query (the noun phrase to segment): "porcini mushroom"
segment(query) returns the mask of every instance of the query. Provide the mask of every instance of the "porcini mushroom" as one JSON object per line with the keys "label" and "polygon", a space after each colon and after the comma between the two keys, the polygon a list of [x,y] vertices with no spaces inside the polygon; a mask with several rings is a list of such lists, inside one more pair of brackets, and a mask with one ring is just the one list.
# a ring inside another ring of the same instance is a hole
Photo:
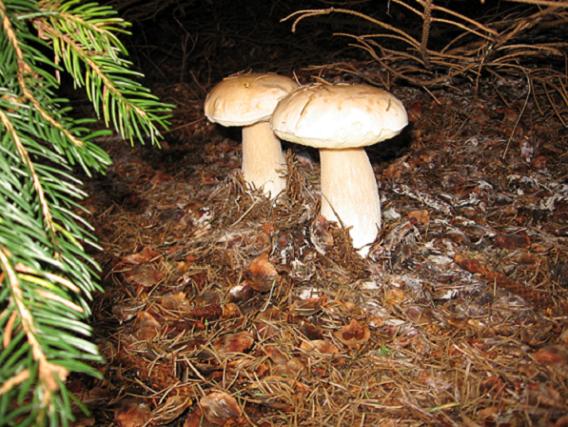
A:
{"label": "porcini mushroom", "polygon": [[276,105],[283,97],[297,88],[296,82],[290,78],[272,73],[259,74],[255,73],[230,76],[224,79],[213,88],[207,96],[204,106],[205,115],[211,122],[218,123],[224,126],[242,126],[242,173],[245,181],[252,187],[260,189],[269,197],[273,199],[286,187],[286,181],[283,175],[286,169],[285,160],[279,139],[275,136],[270,126],[269,121]]}
{"label": "porcini mushroom", "polygon": [[370,244],[375,240],[381,225],[381,207],[376,179],[364,147],[386,140],[400,133],[408,122],[406,111],[401,102],[390,93],[368,85],[356,84],[339,84],[333,85],[317,84],[300,88],[281,100],[272,116],[271,123],[274,132],[279,138],[320,149],[321,171],[321,215],[328,220],[338,222],[349,228],[354,247],[365,257],[368,253]]}

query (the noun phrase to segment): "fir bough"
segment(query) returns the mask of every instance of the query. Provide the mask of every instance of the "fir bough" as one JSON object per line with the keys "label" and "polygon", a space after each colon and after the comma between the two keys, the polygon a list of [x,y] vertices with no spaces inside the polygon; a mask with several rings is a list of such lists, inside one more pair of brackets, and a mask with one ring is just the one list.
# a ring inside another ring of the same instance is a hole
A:
{"label": "fir bough", "polygon": [[79,404],[66,388],[65,381],[70,373],[80,372],[99,377],[94,363],[102,361],[96,347],[90,340],[91,330],[86,322],[93,292],[98,289],[98,264],[87,254],[86,245],[97,246],[92,228],[81,216],[82,208],[77,202],[85,196],[81,182],[74,177],[72,167],[79,166],[89,175],[93,172],[104,172],[111,159],[93,140],[109,131],[93,131],[90,126],[94,119],[78,119],[71,116],[68,101],[59,97],[60,73],[69,73],[77,87],[84,89],[98,117],[129,141],[148,139],[157,145],[161,130],[167,126],[171,107],[162,103],[136,80],[142,76],[131,68],[126,49],[117,36],[127,32],[128,23],[119,18],[111,8],[93,2],[63,1],[0,0],[0,425],[69,425],[73,419],[73,412]]}

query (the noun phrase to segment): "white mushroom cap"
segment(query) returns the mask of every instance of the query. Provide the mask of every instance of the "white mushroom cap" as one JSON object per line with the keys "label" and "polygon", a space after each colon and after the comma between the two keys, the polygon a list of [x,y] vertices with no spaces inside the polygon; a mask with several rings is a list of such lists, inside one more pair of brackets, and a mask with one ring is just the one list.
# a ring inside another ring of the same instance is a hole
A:
{"label": "white mushroom cap", "polygon": [[388,92],[366,85],[320,85],[301,87],[280,101],[271,119],[271,126],[276,135],[281,138],[320,149],[321,177],[321,215],[329,221],[338,221],[348,228],[354,246],[363,257],[368,254],[370,244],[375,240],[381,225],[381,207],[376,180],[373,169],[363,147],[388,139],[398,134],[408,123],[406,111],[401,102]]}
{"label": "white mushroom cap", "polygon": [[205,114],[210,121],[218,123],[224,126],[242,126],[242,172],[245,182],[252,188],[262,189],[265,195],[274,199],[286,188],[286,180],[284,176],[286,165],[280,142],[270,127],[269,120],[279,100],[298,87],[297,83],[290,78],[272,73],[260,74],[256,73],[229,76],[215,86],[207,96],[204,107]]}
{"label": "white mushroom cap", "polygon": [[334,149],[364,147],[391,138],[399,133],[408,123],[407,113],[401,102],[391,94],[383,90],[367,85],[360,84],[354,85],[343,84],[331,85],[317,84],[300,88],[280,101],[272,116],[271,123],[274,132],[282,139],[317,148],[327,148]]}
{"label": "white mushroom cap", "polygon": [[272,73],[251,73],[231,76],[224,79],[213,88],[207,96],[204,107],[206,117],[212,122],[227,126],[247,126],[255,123],[269,120],[277,104],[280,100],[298,87],[297,83],[290,78]]}

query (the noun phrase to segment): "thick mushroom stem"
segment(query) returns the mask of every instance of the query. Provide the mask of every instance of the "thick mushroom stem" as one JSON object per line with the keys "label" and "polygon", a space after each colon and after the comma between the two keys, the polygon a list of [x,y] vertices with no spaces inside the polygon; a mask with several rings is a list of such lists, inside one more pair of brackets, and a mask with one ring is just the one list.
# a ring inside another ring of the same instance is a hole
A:
{"label": "thick mushroom stem", "polygon": [[282,150],[280,140],[274,135],[269,122],[262,122],[247,126],[242,128],[242,171],[245,181],[254,188],[263,189],[264,194],[271,199],[275,199],[286,187],[286,180],[284,176],[286,171],[286,163]]}
{"label": "thick mushroom stem", "polygon": [[345,227],[351,227],[349,232],[354,246],[363,257],[369,253],[369,244],[375,240],[381,225],[381,210],[379,194],[375,176],[367,155],[363,148],[354,148],[352,149],[320,149],[322,203],[321,204],[321,215],[329,221],[340,222]]}

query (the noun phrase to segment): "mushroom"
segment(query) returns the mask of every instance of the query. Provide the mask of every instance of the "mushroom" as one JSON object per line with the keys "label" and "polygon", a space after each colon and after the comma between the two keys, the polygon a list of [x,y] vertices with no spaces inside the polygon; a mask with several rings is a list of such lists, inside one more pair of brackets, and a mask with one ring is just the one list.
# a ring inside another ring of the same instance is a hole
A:
{"label": "mushroom", "polygon": [[224,126],[242,126],[242,173],[245,181],[249,186],[263,190],[264,194],[273,199],[286,187],[286,181],[283,175],[286,170],[286,165],[280,142],[271,129],[269,122],[271,116],[278,101],[297,88],[296,82],[290,78],[272,73],[259,74],[255,73],[229,76],[216,85],[208,94],[204,106],[205,115],[211,122],[218,123]]}
{"label": "mushroom", "polygon": [[406,111],[401,102],[390,93],[368,85],[356,84],[352,85],[344,84],[329,85],[317,84],[299,88],[280,101],[272,116],[271,123],[274,132],[279,138],[320,149],[321,171],[321,215],[329,221],[339,222],[348,229],[354,246],[363,257],[368,254],[370,244],[375,240],[381,225],[381,208],[376,179],[368,157],[363,147],[389,139],[398,134],[408,123]]}

